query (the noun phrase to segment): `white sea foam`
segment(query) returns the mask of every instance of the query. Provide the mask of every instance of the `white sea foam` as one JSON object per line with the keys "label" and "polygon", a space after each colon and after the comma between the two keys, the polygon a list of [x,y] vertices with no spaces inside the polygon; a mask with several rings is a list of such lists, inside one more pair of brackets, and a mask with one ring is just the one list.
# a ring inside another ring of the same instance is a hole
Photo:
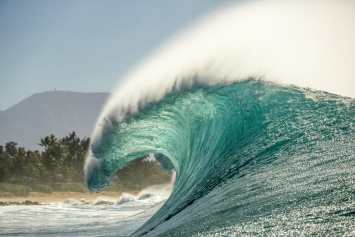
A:
{"label": "white sea foam", "polygon": [[91,204],[96,205],[111,205],[115,203],[117,201],[114,199],[103,197],[99,197]]}
{"label": "white sea foam", "polygon": [[118,205],[125,204],[123,203],[131,202],[136,200],[136,196],[126,193],[123,193],[119,199],[117,200],[115,204]]}
{"label": "white sea foam", "polygon": [[72,198],[68,199],[63,202],[51,203],[46,203],[46,205],[41,205],[27,206],[25,205],[3,206],[0,212],[0,236],[96,236],[129,236],[155,213],[164,202],[164,200],[157,202],[147,202],[139,201],[126,203],[122,205],[114,205],[117,200],[104,197],[100,197],[95,200],[89,200],[81,199],[80,201]]}
{"label": "white sea foam", "polygon": [[168,198],[170,195],[172,191],[172,183],[170,183],[168,184],[152,185],[145,188],[137,195],[139,198],[140,199],[144,199],[145,197],[152,196],[157,196],[163,198]]}

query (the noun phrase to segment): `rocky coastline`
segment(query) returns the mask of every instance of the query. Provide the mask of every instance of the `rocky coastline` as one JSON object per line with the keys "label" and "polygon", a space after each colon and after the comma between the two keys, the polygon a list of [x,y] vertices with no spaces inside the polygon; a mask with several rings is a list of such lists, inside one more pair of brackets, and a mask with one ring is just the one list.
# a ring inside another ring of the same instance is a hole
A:
{"label": "rocky coastline", "polygon": [[38,202],[37,202],[29,200],[26,200],[22,202],[10,201],[0,202],[0,206],[4,206],[17,205],[24,205],[28,206],[37,205],[42,205]]}

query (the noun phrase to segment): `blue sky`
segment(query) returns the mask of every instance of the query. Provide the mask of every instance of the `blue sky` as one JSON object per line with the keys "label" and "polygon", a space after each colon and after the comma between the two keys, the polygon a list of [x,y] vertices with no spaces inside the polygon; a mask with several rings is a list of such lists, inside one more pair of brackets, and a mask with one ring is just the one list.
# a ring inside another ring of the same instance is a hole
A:
{"label": "blue sky", "polygon": [[232,2],[231,0],[183,0],[177,1],[155,0],[137,1],[107,0],[0,0],[0,110],[5,110],[25,98],[37,92],[56,90],[65,90],[85,92],[109,92],[113,90],[126,71],[146,57],[157,47],[175,34],[187,27],[200,17]]}

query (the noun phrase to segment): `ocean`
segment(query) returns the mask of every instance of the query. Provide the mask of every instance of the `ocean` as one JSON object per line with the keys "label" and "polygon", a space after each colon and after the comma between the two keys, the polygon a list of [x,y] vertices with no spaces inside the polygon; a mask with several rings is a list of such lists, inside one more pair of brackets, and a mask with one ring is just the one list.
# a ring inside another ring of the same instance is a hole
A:
{"label": "ocean", "polygon": [[[201,19],[152,53],[123,77],[102,112],[93,131],[90,149],[85,165],[86,183],[90,190],[97,191],[110,184],[110,176],[131,161],[144,155],[153,154],[164,169],[172,170],[176,173],[170,198],[154,195],[145,200],[135,199],[110,205],[77,204],[69,203],[29,208],[33,211],[26,211],[26,207],[1,207],[1,225],[35,226],[33,230],[18,232],[19,236],[30,233],[34,235],[61,236],[69,235],[86,236],[355,236],[355,31],[355,1],[285,1],[273,0],[268,1],[247,1],[229,6]],[[47,230],[38,223],[45,220],[43,212],[63,213],[52,230]],[[29,220],[14,224],[24,214],[41,216],[31,224]],[[17,227],[5,227],[6,233],[11,234]],[[54,205],[59,211],[51,211]]]}
{"label": "ocean", "polygon": [[41,205],[12,205],[0,207],[0,236],[24,236],[28,237],[47,236],[78,236],[82,237],[89,236],[100,236],[104,237],[109,236],[129,236],[158,210],[166,200],[170,192],[170,185],[160,185],[149,187],[143,190],[136,196],[128,194],[124,194],[116,199],[109,198],[102,196],[95,200],[75,199],[69,198],[62,202],[55,202],[41,203]]}
{"label": "ocean", "polygon": [[171,196],[165,203],[144,225],[134,232],[133,236],[251,236],[255,235],[278,236],[354,236],[355,230],[355,100],[326,92],[290,86],[281,86],[274,83],[251,79],[240,82],[193,88],[183,91],[173,91],[166,95],[164,99],[141,110],[139,114],[127,116],[123,121],[111,124],[111,129],[105,131],[98,147],[92,150],[95,157],[105,157],[87,176],[88,186],[93,189],[108,185],[108,177],[129,161],[148,153],[157,153],[158,160],[165,168],[173,168],[176,172],[176,178]]}
{"label": "ocean", "polygon": [[109,177],[114,171],[135,158],[154,151],[158,163],[167,170],[175,169],[176,174],[172,192],[160,192],[167,187],[150,188],[135,196],[125,194],[116,200],[101,198],[93,201],[69,199],[62,203],[50,203],[38,206],[5,206],[0,208],[0,236],[290,236],[355,236],[355,100],[327,92],[290,86],[281,86],[271,82],[250,79],[241,82],[198,87],[182,91],[173,91],[167,94],[164,99],[145,108],[138,114],[129,116],[123,121],[109,126],[113,129],[106,130],[97,150],[91,150],[96,157],[105,157],[87,177],[88,186],[95,190],[102,186],[109,185]]}

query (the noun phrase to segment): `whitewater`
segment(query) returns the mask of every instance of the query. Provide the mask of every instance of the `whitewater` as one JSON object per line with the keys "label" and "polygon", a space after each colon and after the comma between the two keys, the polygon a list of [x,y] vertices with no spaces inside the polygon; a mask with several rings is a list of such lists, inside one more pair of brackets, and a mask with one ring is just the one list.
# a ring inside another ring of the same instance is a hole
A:
{"label": "whitewater", "polygon": [[355,222],[355,94],[355,3],[351,1],[252,1],[230,6],[202,19],[189,29],[173,38],[126,75],[102,112],[93,133],[90,152],[85,167],[88,188],[95,191],[110,184],[110,176],[129,162],[144,155],[154,153],[162,167],[177,172],[171,196],[153,216],[139,228],[131,236],[249,236],[253,235],[280,236],[355,236]]}
{"label": "whitewater", "polygon": [[[346,0],[332,1],[272,1],[242,1],[203,17],[187,29],[173,37],[120,79],[117,88],[103,110],[93,131],[90,150],[85,164],[86,182],[90,191],[97,191],[110,184],[110,178],[118,170],[134,159],[153,153],[161,166],[176,173],[170,198],[163,198],[159,195],[142,195],[152,202],[144,206],[139,198],[121,198],[110,205],[77,204],[67,203],[75,212],[64,212],[66,217],[77,221],[75,235],[82,236],[355,236],[355,13],[355,2]],[[70,223],[60,223],[62,231],[32,232],[50,236],[64,236]]]}
{"label": "whitewater", "polygon": [[99,197],[94,200],[78,199],[69,198],[62,202],[46,202],[34,206],[18,205],[0,206],[0,236],[24,236],[28,237],[47,236],[112,236],[128,236],[151,217],[161,206],[170,194],[170,185],[154,185],[143,190],[136,196],[126,193],[124,193],[116,199],[103,196]]}

